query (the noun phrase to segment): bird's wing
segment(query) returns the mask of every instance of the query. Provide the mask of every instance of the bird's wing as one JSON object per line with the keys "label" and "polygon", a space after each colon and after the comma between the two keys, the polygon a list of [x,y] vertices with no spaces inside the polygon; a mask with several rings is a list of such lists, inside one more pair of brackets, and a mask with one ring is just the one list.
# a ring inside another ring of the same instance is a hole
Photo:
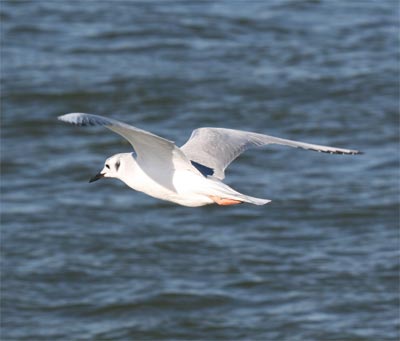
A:
{"label": "bird's wing", "polygon": [[137,155],[137,162],[140,166],[151,178],[169,189],[174,190],[172,182],[173,172],[177,169],[188,169],[196,173],[200,173],[192,165],[185,155],[173,142],[146,131],[116,120],[96,115],[81,113],[70,113],[58,117],[59,120],[79,126],[104,126],[125,138],[133,147]]}
{"label": "bird's wing", "polygon": [[228,165],[242,153],[246,150],[252,147],[263,146],[269,144],[277,144],[334,154],[359,154],[359,151],[312,144],[289,140],[266,135],[244,131],[221,128],[200,128],[194,130],[190,138],[181,148],[189,159],[210,168],[214,170],[213,176],[222,180],[225,176],[224,172]]}

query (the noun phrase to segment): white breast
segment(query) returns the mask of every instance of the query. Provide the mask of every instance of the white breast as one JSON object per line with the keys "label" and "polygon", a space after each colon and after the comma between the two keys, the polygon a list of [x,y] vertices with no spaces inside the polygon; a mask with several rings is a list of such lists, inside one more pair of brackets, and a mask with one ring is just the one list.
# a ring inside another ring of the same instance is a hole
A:
{"label": "white breast", "polygon": [[[124,176],[121,180],[128,186],[137,191],[139,191],[156,198],[169,201],[175,202],[181,205],[195,207],[213,203],[213,201],[206,195],[207,179],[200,175],[194,173],[189,170],[180,170],[173,173],[172,179],[166,179],[163,181],[162,177],[158,177],[157,181],[151,177],[139,167],[137,166],[134,171],[134,175]],[[162,176],[162,172],[160,169],[160,173]]]}

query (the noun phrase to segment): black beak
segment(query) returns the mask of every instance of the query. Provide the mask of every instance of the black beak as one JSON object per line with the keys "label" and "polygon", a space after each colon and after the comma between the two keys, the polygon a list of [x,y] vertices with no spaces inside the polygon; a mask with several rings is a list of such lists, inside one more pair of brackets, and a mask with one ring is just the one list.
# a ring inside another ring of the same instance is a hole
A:
{"label": "black beak", "polygon": [[96,181],[104,177],[105,174],[101,173],[99,173],[97,174],[89,180],[89,183]]}

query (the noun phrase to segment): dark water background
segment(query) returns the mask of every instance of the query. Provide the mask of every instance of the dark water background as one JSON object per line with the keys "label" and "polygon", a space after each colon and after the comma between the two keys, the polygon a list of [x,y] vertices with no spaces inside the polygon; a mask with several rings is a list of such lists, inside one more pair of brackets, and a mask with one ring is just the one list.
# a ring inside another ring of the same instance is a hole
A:
{"label": "dark water background", "polygon": [[[1,2],[1,212],[1,340],[158,340],[162,339],[207,340],[399,340],[399,1],[275,1],[173,2],[61,1]],[[226,182],[245,193],[274,200],[264,207],[251,206],[187,208],[160,201],[132,191],[113,179],[89,185],[86,180],[100,169],[106,156],[130,150],[129,144],[104,129],[80,129],[57,122],[57,115],[75,111],[95,113],[120,119],[183,144],[195,127],[216,126],[250,130],[303,141],[364,150],[364,156],[327,155],[277,146],[245,153],[230,169]]]}

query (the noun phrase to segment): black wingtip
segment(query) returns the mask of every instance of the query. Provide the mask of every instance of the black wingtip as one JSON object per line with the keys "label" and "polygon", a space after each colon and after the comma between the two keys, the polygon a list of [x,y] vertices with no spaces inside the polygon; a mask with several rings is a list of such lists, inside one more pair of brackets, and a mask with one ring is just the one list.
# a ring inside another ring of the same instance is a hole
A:
{"label": "black wingtip", "polygon": [[110,125],[110,120],[104,118],[96,115],[81,113],[68,113],[70,114],[66,114],[59,116],[58,115],[58,120],[77,126],[83,126],[81,127],[92,126],[106,126]]}
{"label": "black wingtip", "polygon": [[317,151],[323,153],[339,155],[360,155],[365,153],[363,152],[354,150],[354,151],[345,152],[337,150],[338,151],[332,151],[316,150]]}

